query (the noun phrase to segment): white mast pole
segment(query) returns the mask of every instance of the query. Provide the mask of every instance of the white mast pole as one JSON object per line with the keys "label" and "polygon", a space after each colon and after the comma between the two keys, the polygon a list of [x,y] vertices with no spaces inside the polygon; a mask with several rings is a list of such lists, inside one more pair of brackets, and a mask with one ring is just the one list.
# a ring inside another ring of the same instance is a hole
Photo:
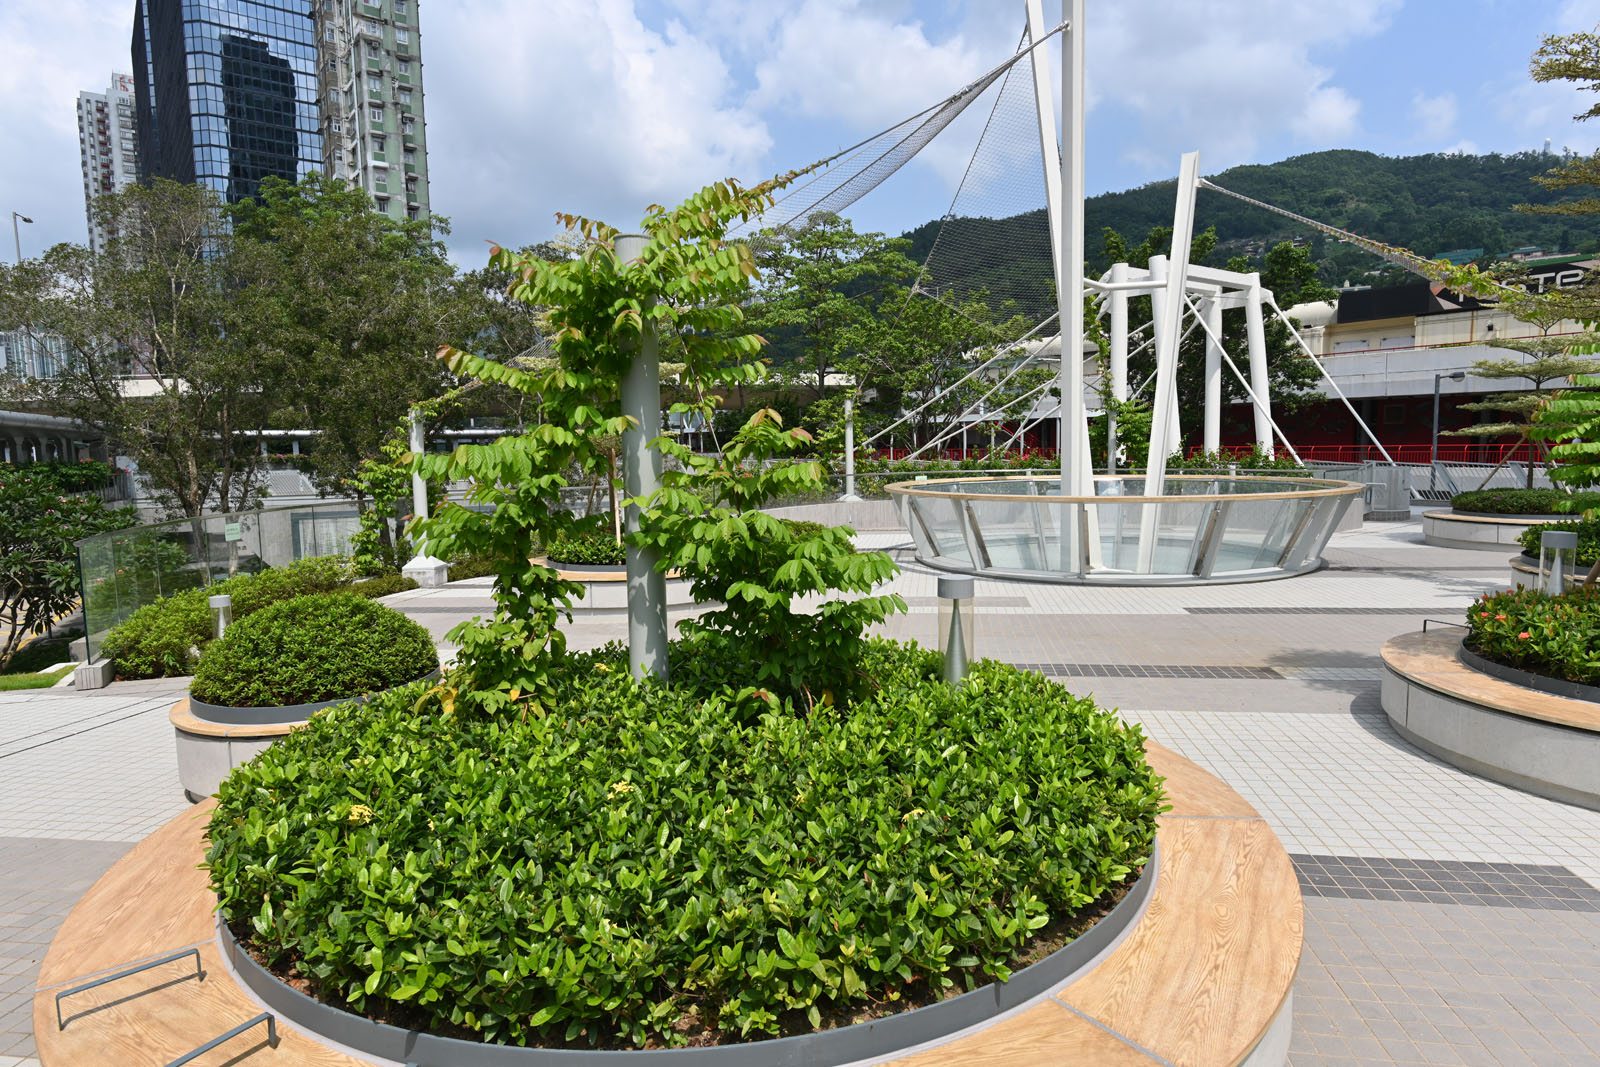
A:
{"label": "white mast pole", "polygon": [[1269,457],[1273,451],[1273,439],[1269,384],[1264,333],[1263,291],[1259,273],[1250,273],[1245,295],[1245,307],[1248,357],[1252,391],[1255,395],[1254,414],[1254,428],[1257,447]]}
{"label": "white mast pole", "polygon": [[1222,344],[1223,309],[1220,297],[1208,296],[1201,301],[1201,311],[1207,330],[1204,388],[1203,448],[1209,455],[1220,451],[1220,433],[1222,398]]}

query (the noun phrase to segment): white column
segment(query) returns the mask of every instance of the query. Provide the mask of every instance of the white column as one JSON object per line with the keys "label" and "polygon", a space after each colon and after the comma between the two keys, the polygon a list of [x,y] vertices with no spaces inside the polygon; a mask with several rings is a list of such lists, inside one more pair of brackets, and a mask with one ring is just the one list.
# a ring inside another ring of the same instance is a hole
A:
{"label": "white column", "polygon": [[855,451],[854,430],[853,399],[846,397],[843,403],[844,437],[844,492],[841,502],[856,502],[861,500],[856,491]]}
{"label": "white column", "polygon": [[[1170,263],[1162,265],[1166,268],[1165,290],[1160,291],[1159,316],[1154,324],[1157,369],[1152,409],[1153,424],[1147,462],[1144,496],[1159,496],[1164,493],[1166,464],[1177,431],[1176,408],[1176,373],[1185,295],[1188,262],[1192,241],[1193,214],[1198,178],[1198,151],[1182,155],[1177,191]],[[1150,569],[1156,544],[1156,506],[1142,506],[1137,569],[1146,574]],[[1152,276],[1156,273],[1157,257],[1151,257]]]}
{"label": "white column", "polygon": [[[1128,292],[1118,287],[1108,294],[1110,299],[1109,328],[1111,391],[1112,398],[1119,401],[1127,400],[1129,391],[1128,374]],[[1115,414],[1108,411],[1107,416],[1108,469],[1112,472],[1116,471],[1117,431]],[[1111,266],[1110,280],[1113,285],[1125,283],[1128,278],[1128,264],[1116,263]]]}
{"label": "white column", "polygon": [[1223,323],[1222,303],[1219,297],[1209,296],[1202,299],[1201,310],[1209,329],[1207,334],[1204,385],[1204,410],[1203,447],[1207,453],[1217,453],[1220,449],[1220,433],[1222,398],[1222,347],[1220,341]]}
{"label": "white column", "polygon": [[[634,424],[622,433],[623,489],[629,498],[647,497],[660,488],[661,454],[649,445],[660,433],[661,399],[659,377],[659,348],[654,324],[647,317],[642,324],[639,347],[621,383],[621,410]],[[654,547],[641,548],[630,544],[625,548],[628,600],[628,634],[630,674],[639,679],[648,674],[665,681],[668,671],[668,626],[664,575],[657,567],[661,553]],[[618,234],[614,243],[616,256],[623,265],[631,263],[640,257],[650,238],[641,234]],[[625,528],[630,534],[639,531],[642,511],[636,504],[626,507]]]}
{"label": "white column", "polygon": [[1259,273],[1251,273],[1245,295],[1247,345],[1252,391],[1255,395],[1254,414],[1254,428],[1257,447],[1267,455],[1273,453],[1273,437],[1269,386],[1264,335],[1263,293]]}
{"label": "white column", "polygon": [[[429,554],[423,539],[419,536],[414,544],[416,555],[402,567],[402,574],[417,581],[420,588],[438,588],[448,583],[448,563]],[[411,407],[409,414],[409,448],[412,453],[421,454],[425,449],[424,419],[421,407]],[[426,483],[420,474],[412,472],[413,514],[419,522],[430,514]]]}

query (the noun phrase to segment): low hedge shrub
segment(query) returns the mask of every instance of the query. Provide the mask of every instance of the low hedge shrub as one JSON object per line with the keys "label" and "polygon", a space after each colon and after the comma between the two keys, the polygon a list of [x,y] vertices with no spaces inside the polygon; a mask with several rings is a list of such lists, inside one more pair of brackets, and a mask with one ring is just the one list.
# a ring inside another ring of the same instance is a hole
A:
{"label": "low hedge shrub", "polygon": [[488,557],[469,556],[450,560],[448,564],[447,580],[452,582],[493,575],[496,573],[496,563]]}
{"label": "low hedge shrub", "polygon": [[549,562],[590,566],[619,565],[625,563],[625,548],[608,532],[589,532],[580,536],[556,541],[547,548],[546,556]]}
{"label": "low hedge shrub", "polygon": [[1523,556],[1537,560],[1540,552],[1540,535],[1546,531],[1576,531],[1579,536],[1575,562],[1581,567],[1591,567],[1600,557],[1600,520],[1578,520],[1567,522],[1557,522],[1537,524],[1522,532],[1519,536]]}
{"label": "low hedge shrub", "polygon": [[403,685],[438,669],[437,653],[426,629],[392,609],[347,592],[302,596],[272,604],[229,626],[223,637],[209,646],[196,671],[190,694],[206,703],[236,707],[283,706],[350,697]]}
{"label": "low hedge shrub", "polygon": [[272,603],[302,595],[331,591],[349,586],[351,578],[350,564],[344,557],[328,556],[310,558],[250,575],[244,575],[158,599],[136,611],[106,634],[100,653],[113,661],[118,678],[145,678],[193,674],[198,654],[212,640],[213,622],[207,599],[213,595],[230,594],[235,622]]}
{"label": "low hedge shrub", "polygon": [[618,647],[566,659],[554,711],[494,717],[464,713],[448,690],[417,686],[323,713],[224,781],[210,828],[209,876],[225,918],[270,967],[309,979],[322,999],[427,1028],[512,1044],[629,1046],[695,1043],[807,1030],[885,1006],[1003,978],[1035,932],[1129,882],[1149,858],[1164,792],[1143,757],[1141,731],[1035,674],[983,660],[960,688],[940,683],[938,654],[875,640],[861,662],[881,687],[849,710],[819,706],[808,716],[751,692],[678,683],[670,687],[632,681]]}
{"label": "low hedge shrub", "polygon": [[1600,493],[1571,493],[1555,489],[1493,489],[1459,493],[1451,498],[1452,508],[1457,511],[1493,514],[1528,515],[1579,514],[1588,509],[1600,507]]}
{"label": "low hedge shrub", "polygon": [[419,583],[414,579],[396,572],[387,572],[374,577],[353,583],[349,588],[349,592],[368,599],[373,599],[418,588]]}
{"label": "low hedge shrub", "polygon": [[1466,645],[1474,652],[1492,661],[1542,675],[1589,685],[1600,685],[1600,589],[1576,589],[1555,598],[1540,592],[1526,589],[1486,595],[1468,610],[1469,634]]}

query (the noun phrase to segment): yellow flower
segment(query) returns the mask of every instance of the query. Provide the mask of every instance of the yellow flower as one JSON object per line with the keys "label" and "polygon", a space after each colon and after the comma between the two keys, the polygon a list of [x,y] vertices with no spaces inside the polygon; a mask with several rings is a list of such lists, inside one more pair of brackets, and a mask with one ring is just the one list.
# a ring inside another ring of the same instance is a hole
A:
{"label": "yellow flower", "polygon": [[615,796],[621,794],[629,794],[635,792],[635,787],[629,782],[624,780],[613,784],[610,788],[611,793]]}
{"label": "yellow flower", "polygon": [[357,804],[351,807],[347,817],[349,822],[356,825],[366,825],[372,821],[375,813],[369,806]]}

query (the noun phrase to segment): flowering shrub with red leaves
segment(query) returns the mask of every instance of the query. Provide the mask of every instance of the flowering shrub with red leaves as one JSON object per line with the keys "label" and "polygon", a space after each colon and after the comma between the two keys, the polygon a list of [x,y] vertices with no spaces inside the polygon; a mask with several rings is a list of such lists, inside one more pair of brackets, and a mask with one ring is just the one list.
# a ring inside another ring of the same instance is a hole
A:
{"label": "flowering shrub with red leaves", "polygon": [[1600,685],[1600,589],[1578,588],[1558,597],[1531,590],[1519,590],[1485,595],[1469,608],[1467,648],[1488,660],[1538,674],[1590,685]]}

